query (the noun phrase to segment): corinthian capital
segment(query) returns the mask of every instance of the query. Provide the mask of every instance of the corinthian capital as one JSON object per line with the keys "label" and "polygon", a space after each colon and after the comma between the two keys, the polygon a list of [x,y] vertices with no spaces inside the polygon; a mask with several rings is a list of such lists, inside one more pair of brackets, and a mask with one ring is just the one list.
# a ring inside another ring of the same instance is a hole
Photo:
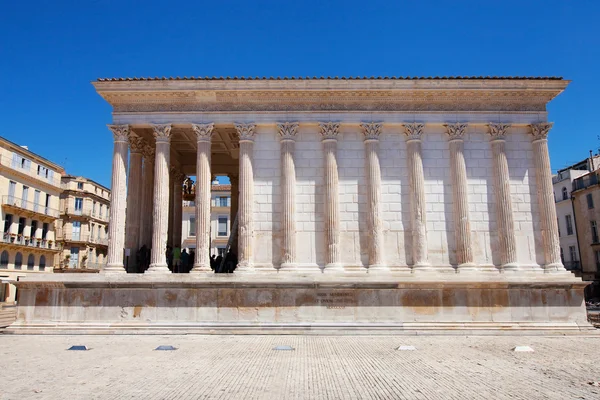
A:
{"label": "corinthian capital", "polygon": [[171,137],[171,128],[172,128],[171,124],[166,124],[162,125],[152,125],[154,137],[155,137],[157,142],[169,142]]}
{"label": "corinthian capital", "polygon": [[424,128],[424,124],[420,123],[406,123],[408,124],[403,124],[404,130],[408,140],[421,140]]}
{"label": "corinthian capital", "polygon": [[323,123],[319,123],[320,131],[323,140],[336,140],[339,133],[339,129],[340,125],[339,123],[330,122],[327,122]]}
{"label": "corinthian capital", "polygon": [[197,137],[197,141],[210,141],[213,133],[214,126],[213,122],[209,124],[192,124],[192,130],[196,133]]}
{"label": "corinthian capital", "polygon": [[282,140],[295,140],[299,126],[300,125],[296,122],[284,122],[277,125],[280,136]]}
{"label": "corinthian capital", "polygon": [[143,151],[143,155],[146,160],[153,163],[154,162],[155,152],[153,147],[147,144],[144,147]]}
{"label": "corinthian capital", "polygon": [[128,138],[129,140],[129,145],[131,153],[142,153],[146,145],[146,143],[143,139],[136,135],[132,133],[130,133]]}
{"label": "corinthian capital", "polygon": [[238,134],[240,141],[252,141],[254,140],[255,130],[256,125],[252,124],[234,124],[236,130]]}
{"label": "corinthian capital", "polygon": [[383,125],[384,124],[380,123],[370,122],[372,123],[363,123],[360,125],[362,129],[365,140],[378,140],[382,130]]}
{"label": "corinthian capital", "polygon": [[463,139],[466,132],[467,128],[468,125],[464,123],[455,123],[453,124],[444,124],[444,126],[448,135],[450,140],[461,140]]}
{"label": "corinthian capital", "polygon": [[505,140],[506,135],[511,125],[510,124],[498,123],[489,123],[488,126],[489,130],[489,134],[491,135],[492,140]]}
{"label": "corinthian capital", "polygon": [[533,124],[529,125],[533,136],[533,141],[538,140],[547,139],[548,134],[554,123],[550,123],[546,122],[547,123],[541,123]]}
{"label": "corinthian capital", "polygon": [[110,130],[112,131],[115,143],[116,142],[127,142],[128,137],[130,129],[129,125],[107,125]]}

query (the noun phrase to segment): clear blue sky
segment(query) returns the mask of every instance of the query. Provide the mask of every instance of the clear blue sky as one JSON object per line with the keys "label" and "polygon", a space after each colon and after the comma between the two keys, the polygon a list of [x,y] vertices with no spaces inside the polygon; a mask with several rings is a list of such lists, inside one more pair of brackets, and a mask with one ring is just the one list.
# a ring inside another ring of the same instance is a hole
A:
{"label": "clear blue sky", "polygon": [[112,137],[105,125],[111,122],[110,107],[95,92],[90,82],[99,77],[167,76],[305,76],[510,75],[562,76],[574,82],[549,106],[550,120],[555,122],[550,143],[552,167],[556,169],[587,156],[589,149],[597,149],[600,79],[600,0],[403,1],[399,0],[339,1],[167,1],[30,1],[4,1],[0,10],[0,134],[66,167],[69,173],[89,177],[110,186]]}

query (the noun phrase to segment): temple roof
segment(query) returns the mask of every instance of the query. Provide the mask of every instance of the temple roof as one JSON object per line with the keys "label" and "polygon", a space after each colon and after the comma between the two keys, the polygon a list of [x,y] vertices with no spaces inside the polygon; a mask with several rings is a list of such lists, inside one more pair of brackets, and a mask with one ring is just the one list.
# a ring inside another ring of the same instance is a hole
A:
{"label": "temple roof", "polygon": [[520,76],[457,76],[413,77],[392,76],[392,77],[385,76],[369,77],[364,76],[348,77],[329,77],[317,76],[309,77],[264,77],[228,77],[217,77],[213,76],[197,77],[166,77],[150,77],[100,78],[96,80],[100,82],[113,81],[148,81],[181,80],[236,80],[240,81],[255,80],[563,80],[563,77],[542,77]]}

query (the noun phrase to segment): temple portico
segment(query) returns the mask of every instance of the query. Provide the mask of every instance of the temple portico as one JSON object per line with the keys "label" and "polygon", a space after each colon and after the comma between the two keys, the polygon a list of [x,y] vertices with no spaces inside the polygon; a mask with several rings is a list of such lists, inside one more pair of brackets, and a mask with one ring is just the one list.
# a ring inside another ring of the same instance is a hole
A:
{"label": "temple portico", "polygon": [[[353,329],[371,332],[462,330],[578,331],[588,329],[583,300],[584,283],[561,265],[547,141],[551,127],[545,106],[570,83],[560,78],[458,78],[187,78],[101,79],[93,83],[98,93],[113,107],[111,129],[114,140],[112,188],[107,269],[96,277],[56,277],[56,287],[32,278],[18,284],[24,307],[15,329],[34,332],[41,326],[51,331],[76,329],[83,324],[91,331],[150,329],[189,332],[255,332],[290,333],[317,330],[325,332]],[[231,182],[231,250],[238,265],[233,274],[215,276],[210,264],[211,182],[215,176],[228,176]],[[195,260],[190,274],[170,274],[166,256],[167,245],[181,246],[182,189],[188,177],[195,179],[193,194],[185,192],[195,208]],[[149,269],[143,274],[124,274],[141,246],[150,249]],[[61,302],[50,322],[39,309],[51,298]],[[72,316],[73,304],[97,302],[101,305]],[[35,295],[41,290],[57,291],[56,297]]]}

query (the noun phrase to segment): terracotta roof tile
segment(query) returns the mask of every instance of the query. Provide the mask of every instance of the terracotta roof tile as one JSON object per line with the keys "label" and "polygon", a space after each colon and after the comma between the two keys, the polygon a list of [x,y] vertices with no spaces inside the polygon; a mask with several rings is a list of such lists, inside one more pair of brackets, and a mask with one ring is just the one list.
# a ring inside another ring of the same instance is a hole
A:
{"label": "terracotta roof tile", "polygon": [[129,81],[157,81],[174,80],[178,81],[185,80],[204,80],[208,81],[221,80],[233,80],[237,81],[260,80],[352,80],[462,80],[553,80],[562,80],[562,77],[545,77],[511,76],[447,76],[440,77],[438,76],[432,77],[390,77],[386,76],[370,77],[328,77],[282,77],[230,77],[193,77],[159,77],[152,77],[100,78],[96,80],[100,82]]}

